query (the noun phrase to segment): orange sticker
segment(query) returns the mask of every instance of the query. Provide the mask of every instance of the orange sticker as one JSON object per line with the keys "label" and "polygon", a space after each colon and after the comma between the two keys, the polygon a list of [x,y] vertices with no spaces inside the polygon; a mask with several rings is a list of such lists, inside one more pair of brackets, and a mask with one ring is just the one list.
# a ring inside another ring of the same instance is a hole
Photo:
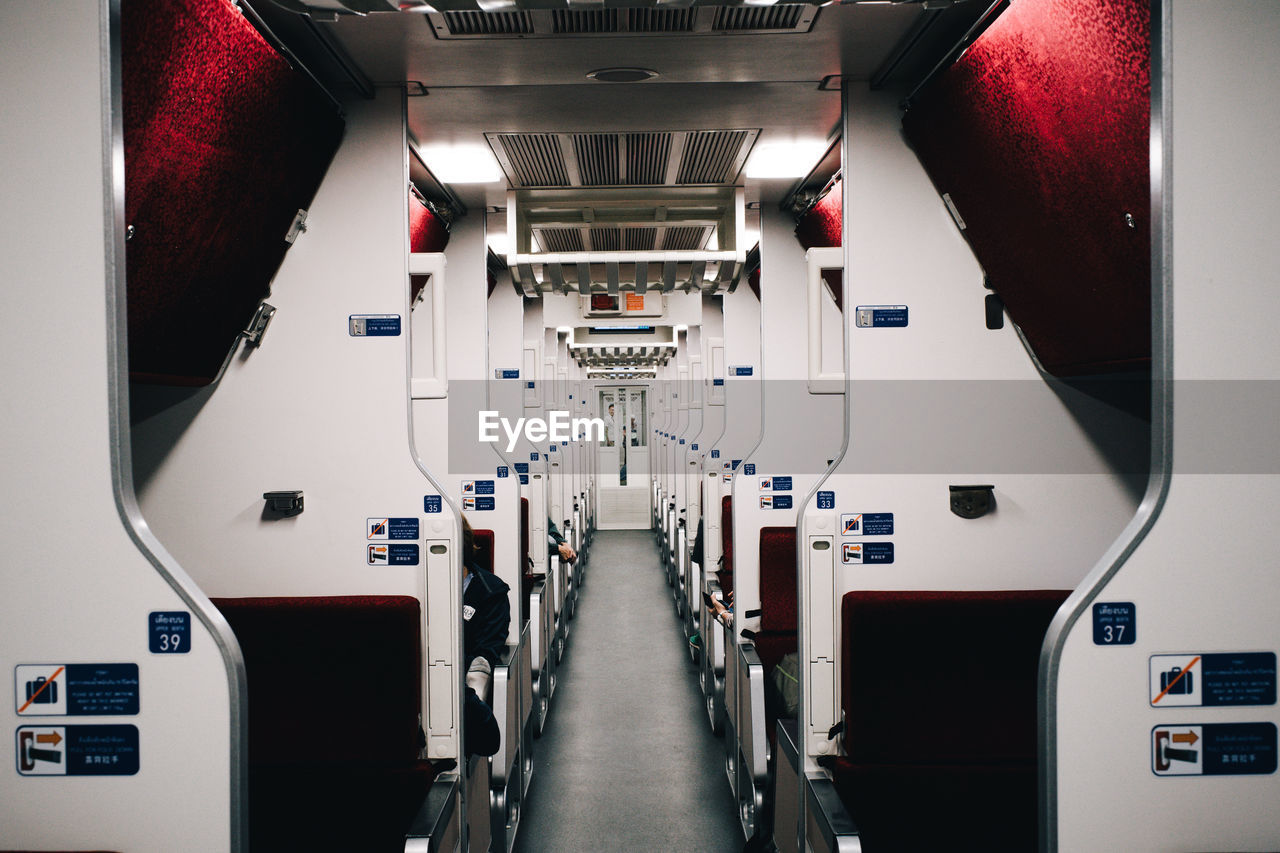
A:
{"label": "orange sticker", "polygon": [[645,299],[644,294],[626,293],[626,311],[640,311],[645,309]]}

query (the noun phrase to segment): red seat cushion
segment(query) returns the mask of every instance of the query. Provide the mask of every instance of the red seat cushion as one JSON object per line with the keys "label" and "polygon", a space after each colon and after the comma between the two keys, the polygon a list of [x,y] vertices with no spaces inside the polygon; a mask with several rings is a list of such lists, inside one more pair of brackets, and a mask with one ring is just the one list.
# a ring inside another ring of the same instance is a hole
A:
{"label": "red seat cushion", "polygon": [[250,834],[254,850],[279,851],[320,851],[324,853],[403,853],[407,830],[436,776],[429,761],[416,761],[399,768],[373,768],[364,766],[265,768],[252,768],[249,779],[252,806],[249,810]]}
{"label": "red seat cushion", "polygon": [[923,851],[960,851],[964,853],[1026,853],[1037,850],[1037,792],[1034,762],[1001,765],[882,765],[854,764],[845,759],[836,759],[830,768],[839,795],[857,827],[865,853],[919,853]]}

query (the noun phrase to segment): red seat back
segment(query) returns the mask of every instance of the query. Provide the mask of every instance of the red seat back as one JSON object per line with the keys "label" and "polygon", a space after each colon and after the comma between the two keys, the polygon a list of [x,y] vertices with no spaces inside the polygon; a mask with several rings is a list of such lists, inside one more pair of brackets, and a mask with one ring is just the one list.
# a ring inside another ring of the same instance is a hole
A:
{"label": "red seat back", "polygon": [[722,558],[721,566],[716,572],[723,594],[727,596],[733,589],[733,549],[732,496],[724,496],[722,500],[721,517]]}
{"label": "red seat back", "polygon": [[1064,591],[1029,591],[857,591],[846,594],[842,604],[842,699],[846,722],[846,751],[852,761],[876,764],[984,764],[1034,761],[1036,753],[1038,660],[1047,627],[1068,593]]}
{"label": "red seat back", "polygon": [[796,552],[796,536],[794,527],[763,527],[760,532],[759,565],[761,608],[761,631],[795,632],[798,621]]}
{"label": "red seat back", "polygon": [[330,597],[213,599],[237,636],[244,656],[249,690],[249,753],[252,766],[321,763],[410,764],[419,753],[420,688],[422,675],[420,606],[416,598],[405,596],[342,596]]}

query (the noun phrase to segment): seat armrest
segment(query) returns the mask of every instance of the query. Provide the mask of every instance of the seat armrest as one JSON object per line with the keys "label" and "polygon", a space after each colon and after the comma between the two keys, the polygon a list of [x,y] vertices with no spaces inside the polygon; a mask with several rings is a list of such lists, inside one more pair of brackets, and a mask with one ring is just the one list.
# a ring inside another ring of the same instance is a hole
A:
{"label": "seat armrest", "polygon": [[501,738],[499,751],[490,758],[490,776],[495,784],[502,785],[511,777],[518,755],[519,739],[523,728],[519,716],[519,664],[522,651],[523,635],[514,643],[508,643],[493,669],[493,712],[500,731]]}
{"label": "seat armrest", "polygon": [[547,614],[545,610],[549,603],[547,595],[547,581],[544,575],[535,575],[535,580],[532,585],[530,593],[530,610],[531,622],[535,623],[530,633],[530,650],[532,670],[535,676],[541,672],[546,655],[547,639]]}
{"label": "seat armrest", "polygon": [[798,775],[800,770],[800,762],[798,744],[797,721],[793,719],[779,719],[775,721],[776,740],[778,748],[778,753],[788,764],[794,773]]}
{"label": "seat armrest", "polygon": [[862,847],[857,828],[844,806],[832,781],[823,774],[808,774],[805,783],[806,793],[807,829],[806,834],[808,846],[816,853],[861,853]]}
{"label": "seat armrest", "polygon": [[407,832],[404,849],[405,853],[452,853],[460,842],[460,823],[458,819],[458,807],[459,779],[456,771],[437,775],[433,781],[426,797],[415,815]]}
{"label": "seat armrest", "polygon": [[738,736],[747,770],[755,781],[763,785],[767,778],[767,738],[765,730],[766,718],[764,704],[764,668],[753,643],[744,640],[737,646],[741,673],[745,675],[745,683],[738,685],[740,699]]}

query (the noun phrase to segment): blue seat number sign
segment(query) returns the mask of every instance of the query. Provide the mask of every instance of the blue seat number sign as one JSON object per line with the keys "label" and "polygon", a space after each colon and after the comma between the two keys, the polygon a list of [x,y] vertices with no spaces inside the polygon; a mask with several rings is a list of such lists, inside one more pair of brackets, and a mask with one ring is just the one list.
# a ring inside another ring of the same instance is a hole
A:
{"label": "blue seat number sign", "polygon": [[177,654],[190,652],[191,646],[191,622],[190,613],[185,611],[150,612],[148,619],[149,651],[153,653],[162,654]]}
{"label": "blue seat number sign", "polygon": [[821,510],[835,509],[835,495],[834,491],[819,491],[816,496],[817,508]]}
{"label": "blue seat number sign", "polygon": [[428,495],[424,497],[424,513],[442,513],[442,497],[438,495]]}
{"label": "blue seat number sign", "polygon": [[1136,642],[1136,605],[1131,602],[1114,602],[1102,603],[1093,604],[1093,642],[1098,645],[1128,645]]}

